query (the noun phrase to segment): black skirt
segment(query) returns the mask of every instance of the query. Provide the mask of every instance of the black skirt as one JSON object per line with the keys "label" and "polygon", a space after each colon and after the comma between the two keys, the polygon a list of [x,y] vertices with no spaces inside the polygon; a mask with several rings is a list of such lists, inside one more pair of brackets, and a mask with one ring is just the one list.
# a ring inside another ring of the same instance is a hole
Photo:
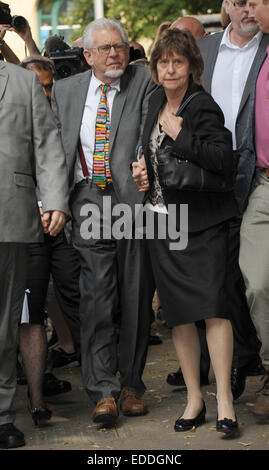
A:
{"label": "black skirt", "polygon": [[[163,312],[163,317],[168,326],[172,327],[177,325],[197,322],[212,318],[222,318],[229,319],[229,311],[226,287],[226,281],[228,265],[228,222],[223,222],[217,225],[202,231],[188,234],[188,243],[186,248],[182,250],[171,250],[169,244],[173,241],[168,238],[162,239],[155,238],[147,241],[148,245],[157,289]],[[155,222],[158,217],[155,213]],[[156,234],[156,222],[154,228]]]}

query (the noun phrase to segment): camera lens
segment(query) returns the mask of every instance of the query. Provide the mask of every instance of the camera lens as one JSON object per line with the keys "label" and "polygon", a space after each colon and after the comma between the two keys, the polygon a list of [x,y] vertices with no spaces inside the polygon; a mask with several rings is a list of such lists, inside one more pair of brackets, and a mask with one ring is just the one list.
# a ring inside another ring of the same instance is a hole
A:
{"label": "camera lens", "polygon": [[13,26],[16,31],[21,32],[26,28],[27,24],[26,20],[23,16],[19,16],[15,15],[16,16],[13,16],[11,25]]}

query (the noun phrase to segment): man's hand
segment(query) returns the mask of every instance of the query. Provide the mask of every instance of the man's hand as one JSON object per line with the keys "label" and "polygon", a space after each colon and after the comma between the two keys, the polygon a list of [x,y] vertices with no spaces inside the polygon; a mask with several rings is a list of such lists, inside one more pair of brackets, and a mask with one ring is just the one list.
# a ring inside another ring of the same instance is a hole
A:
{"label": "man's hand", "polygon": [[44,233],[48,234],[51,236],[55,237],[63,228],[66,220],[65,215],[63,212],[55,210],[56,211],[50,211],[44,212],[42,216],[41,217]]}
{"label": "man's hand", "polygon": [[0,39],[3,39],[5,35],[6,31],[10,31],[11,30],[11,26],[10,25],[0,24]]}
{"label": "man's hand", "polygon": [[149,186],[147,170],[144,156],[142,156],[142,158],[137,162],[132,163],[133,173],[133,178],[138,187],[139,191],[140,192],[144,192],[148,190]]}
{"label": "man's hand", "polygon": [[9,25],[0,25],[0,39],[4,39],[1,36],[2,33],[4,35],[6,31],[15,32],[19,35],[24,42],[28,49],[29,53],[29,55],[41,55],[41,53],[38,48],[32,36],[32,34],[30,26],[27,20],[26,21],[26,26],[23,31],[18,31],[13,27]]}
{"label": "man's hand", "polygon": [[22,31],[18,31],[14,28],[10,29],[15,32],[23,39],[26,44],[32,40],[32,35],[30,26],[27,20],[26,21],[26,26]]}

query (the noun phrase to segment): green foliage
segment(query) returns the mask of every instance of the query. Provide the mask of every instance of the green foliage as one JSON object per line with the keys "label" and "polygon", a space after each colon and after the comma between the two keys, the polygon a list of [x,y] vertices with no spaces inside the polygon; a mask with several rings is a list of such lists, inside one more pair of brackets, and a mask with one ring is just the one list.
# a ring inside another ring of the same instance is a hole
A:
{"label": "green foliage", "polygon": [[[129,39],[137,40],[142,37],[154,38],[159,25],[165,21],[173,21],[182,15],[182,10],[186,10],[188,14],[192,14],[207,13],[210,9],[211,13],[220,11],[221,0],[108,0],[104,0],[105,16],[113,17],[121,21],[129,35]],[[81,36],[83,30],[88,23],[93,20],[94,15],[93,0],[74,0],[74,9],[65,16],[65,20],[69,25],[76,24],[81,25],[81,29],[76,32],[73,39]],[[44,0],[49,2],[51,0]]]}
{"label": "green foliage", "polygon": [[39,3],[43,5],[41,6],[44,8],[52,8],[53,4],[53,1],[55,0],[41,0],[43,1]]}
{"label": "green foliage", "polygon": [[93,4],[94,4],[93,0],[73,0],[74,8],[70,11],[63,15],[61,19],[65,21],[65,23],[71,26],[74,24],[82,26],[74,33],[72,39],[74,40],[82,35],[82,33],[86,25],[92,21],[94,17],[94,9]]}
{"label": "green foliage", "polygon": [[222,0],[186,0],[182,2],[185,4],[184,8],[190,12],[188,13],[197,14],[207,14],[210,9],[212,13],[219,13],[221,9]]}
{"label": "green foliage", "polygon": [[124,25],[131,39],[136,39],[142,36],[153,38],[160,23],[164,21],[172,21],[179,16],[181,13],[182,0],[165,0],[167,1],[159,0],[116,0],[118,1],[108,0],[109,9],[108,11],[109,15],[119,19]]}

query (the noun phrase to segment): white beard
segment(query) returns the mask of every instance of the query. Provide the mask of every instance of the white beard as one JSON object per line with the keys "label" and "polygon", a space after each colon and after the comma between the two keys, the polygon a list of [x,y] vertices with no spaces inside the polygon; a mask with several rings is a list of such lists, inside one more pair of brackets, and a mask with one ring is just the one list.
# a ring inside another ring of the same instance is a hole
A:
{"label": "white beard", "polygon": [[106,72],[105,71],[104,75],[109,78],[118,78],[122,76],[124,72],[124,70],[110,70]]}
{"label": "white beard", "polygon": [[251,34],[255,33],[255,34],[259,31],[259,27],[257,23],[255,24],[243,25],[245,24],[240,23],[241,29],[244,33],[248,33]]}

